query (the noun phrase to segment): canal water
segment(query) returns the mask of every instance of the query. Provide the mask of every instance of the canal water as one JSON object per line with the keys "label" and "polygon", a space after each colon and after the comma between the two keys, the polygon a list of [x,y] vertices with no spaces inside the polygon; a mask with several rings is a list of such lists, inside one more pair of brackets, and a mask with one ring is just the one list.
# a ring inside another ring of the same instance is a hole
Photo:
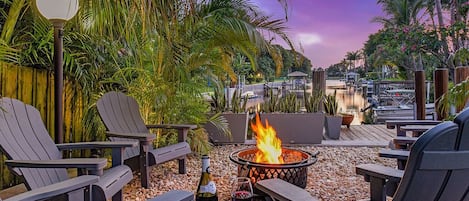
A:
{"label": "canal water", "polygon": [[361,87],[345,86],[345,82],[337,80],[326,80],[326,94],[332,94],[336,91],[336,97],[338,101],[339,105],[338,112],[341,113],[353,114],[354,116],[353,123],[352,121],[351,125],[360,125],[364,120],[364,112],[359,111],[365,108],[368,104],[367,100],[363,95],[363,90]]}

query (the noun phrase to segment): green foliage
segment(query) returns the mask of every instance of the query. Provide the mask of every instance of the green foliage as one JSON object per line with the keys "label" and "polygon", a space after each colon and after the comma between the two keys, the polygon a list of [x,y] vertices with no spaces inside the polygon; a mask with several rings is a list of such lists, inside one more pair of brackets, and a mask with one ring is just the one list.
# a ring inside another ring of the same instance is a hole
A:
{"label": "green foliage", "polygon": [[469,65],[469,50],[466,48],[460,48],[453,54],[455,55],[450,55],[450,62],[454,62],[455,66],[465,66]]}
{"label": "green foliage", "polygon": [[262,103],[260,104],[260,108],[261,112],[271,113],[274,112],[278,112],[280,99],[280,94],[274,94],[273,89],[269,89],[268,94],[268,100],[266,100]]}
{"label": "green foliage", "polygon": [[300,108],[302,107],[302,100],[304,100],[307,112],[319,112],[319,105],[322,100],[322,93],[315,93],[312,95],[308,95],[303,99],[298,99],[296,93],[286,93],[284,96],[280,97],[280,94],[273,94],[273,90],[271,88],[268,93],[269,93],[269,98],[260,104],[260,108],[261,112],[270,113],[278,112],[285,113],[296,113],[300,112]]}
{"label": "green foliage", "polygon": [[364,115],[364,119],[362,123],[365,124],[374,124],[375,120],[374,122],[373,115],[373,110],[368,110],[366,111],[365,111]]}
{"label": "green foliage", "polygon": [[312,94],[306,93],[306,89],[304,92],[304,102],[306,110],[309,113],[316,113],[320,111],[320,107],[322,102],[324,98],[324,95],[322,91],[320,90],[313,90]]}
{"label": "green foliage", "polygon": [[295,113],[299,112],[300,106],[299,101],[298,103],[297,97],[295,93],[288,93],[280,99],[278,107],[279,108],[279,112],[288,113]]}
{"label": "green foliage", "polygon": [[334,116],[337,115],[338,109],[338,102],[336,98],[336,91],[334,91],[334,94],[329,94],[325,96],[323,101],[324,109],[324,110],[326,114]]}
{"label": "green foliage", "polygon": [[312,65],[310,60],[300,53],[294,50],[288,50],[279,45],[273,45],[279,51],[282,61],[282,68],[280,73],[276,65],[274,55],[270,53],[266,52],[262,52],[258,60],[258,66],[260,71],[268,78],[274,75],[274,72],[276,72],[277,76],[287,76],[288,72],[297,71],[301,71],[310,74]]}
{"label": "green foliage", "polygon": [[368,65],[377,70],[382,66],[397,67],[398,71],[400,77],[407,79],[411,77],[413,71],[417,68],[416,61],[422,60],[423,67],[427,68],[435,66],[446,66],[445,62],[446,58],[440,54],[442,43],[439,39],[437,32],[426,28],[422,25],[404,25],[396,27],[387,27],[374,34],[370,35],[368,40],[365,44],[364,51],[367,65]]}
{"label": "green foliage", "polygon": [[455,106],[457,108],[464,108],[469,97],[469,78],[467,78],[467,79],[457,84],[452,87],[444,94],[437,100],[438,104],[437,107],[441,114],[450,114],[450,108],[451,106]]}
{"label": "green foliage", "polygon": [[227,112],[240,113],[245,113],[249,96],[243,97],[241,95],[240,90],[236,89],[235,90],[231,98],[231,103],[229,108],[226,100],[224,84],[223,86],[222,82],[217,82],[213,95],[211,95],[212,101],[212,111],[218,113]]}
{"label": "green foliage", "polygon": [[242,97],[241,96],[240,90],[236,89],[233,94],[233,96],[231,102],[231,112],[236,113],[245,113],[247,110],[247,103],[249,98],[248,96]]}
{"label": "green foliage", "polygon": [[226,97],[224,91],[224,87],[222,83],[220,82],[216,82],[216,87],[214,88],[214,92],[212,96],[211,94],[212,104],[212,111],[217,112],[215,113],[225,112],[226,110]]}
{"label": "green foliage", "polygon": [[[252,68],[251,67],[251,63],[247,61],[247,57],[243,55],[240,53],[236,53],[232,62],[232,66],[234,71],[237,75],[246,76],[247,76],[253,72]],[[260,65],[259,66],[260,68]]]}

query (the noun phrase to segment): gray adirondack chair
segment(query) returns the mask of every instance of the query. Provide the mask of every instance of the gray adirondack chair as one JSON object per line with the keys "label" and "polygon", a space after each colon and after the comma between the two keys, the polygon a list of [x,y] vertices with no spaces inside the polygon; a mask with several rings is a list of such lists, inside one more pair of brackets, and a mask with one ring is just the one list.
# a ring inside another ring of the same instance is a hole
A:
{"label": "gray adirondack chair", "polygon": [[[99,177],[95,175],[83,175],[77,177],[60,182],[49,185],[32,190],[16,195],[3,201],[29,201],[42,200],[51,198],[77,190],[86,188],[90,189],[92,184],[98,182]],[[91,195],[89,190],[83,195],[90,197]]]}
{"label": "gray adirondack chair", "polygon": [[[3,201],[32,201],[48,199],[54,200],[57,196],[73,191],[84,188],[90,189],[91,185],[99,180],[99,177],[94,175],[84,175],[67,180],[46,186],[32,190],[16,195]],[[154,198],[147,200],[150,201],[194,201],[194,194],[191,192],[180,190],[172,190]],[[84,196],[91,196],[88,190]]]}
{"label": "gray adirondack chair", "polygon": [[[186,141],[187,134],[190,129],[196,128],[196,125],[167,124],[149,125],[145,125],[143,120],[139,111],[139,107],[135,99],[119,92],[108,92],[101,97],[97,103],[98,112],[107,129],[107,135],[111,141],[119,141],[132,139],[139,142],[140,146],[136,148],[126,148],[124,154],[125,164],[129,166],[135,171],[140,171],[141,175],[141,186],[148,189],[149,183],[149,166],[160,164],[171,160],[178,159],[179,163],[179,173],[183,174],[186,172],[185,163],[185,156],[191,152],[190,146]],[[178,143],[160,148],[154,149],[151,142],[157,137],[149,132],[150,128],[178,129]]]}
{"label": "gray adirondack chair", "polygon": [[[132,174],[131,169],[127,166],[123,165],[122,153],[125,147],[134,147],[138,144],[134,142],[122,142],[118,143],[108,142],[100,142],[59,144],[55,144],[48,133],[42,121],[39,111],[32,106],[15,99],[3,98],[0,101],[0,117],[0,147],[7,157],[6,165],[16,174],[23,178],[28,189],[36,189],[60,182],[70,180],[66,168],[78,168],[78,172],[86,172],[100,176],[98,182],[93,183],[91,191],[93,200],[122,200],[122,187],[128,183],[132,178]],[[82,158],[62,159],[62,150],[89,149],[93,148],[111,148],[113,157],[112,163],[112,167],[104,172],[104,169],[107,164],[107,159],[103,158]],[[75,191],[68,193],[68,200],[80,200],[84,198],[83,191]]]}
{"label": "gray adirondack chair", "polygon": [[[444,122],[427,131],[421,136],[417,140],[412,147],[404,170],[400,170],[389,167],[385,167],[374,164],[369,164],[357,165],[356,170],[357,174],[364,175],[365,180],[370,182],[370,195],[372,201],[379,200],[386,200],[386,191],[389,195],[393,195],[393,200],[425,201],[430,200],[446,200],[451,201],[456,200],[465,201],[469,200],[469,110],[467,109],[459,114],[453,122]],[[398,186],[395,192],[390,191],[397,182]]]}

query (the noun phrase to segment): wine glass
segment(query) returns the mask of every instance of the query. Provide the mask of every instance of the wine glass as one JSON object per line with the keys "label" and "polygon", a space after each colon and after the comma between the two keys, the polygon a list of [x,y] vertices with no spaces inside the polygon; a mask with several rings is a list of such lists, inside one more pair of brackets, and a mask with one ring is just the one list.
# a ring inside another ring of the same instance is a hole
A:
{"label": "wine glass", "polygon": [[238,177],[233,180],[232,185],[231,195],[232,201],[244,201],[251,200],[251,199],[253,196],[253,190],[251,182],[249,178],[247,177]]}

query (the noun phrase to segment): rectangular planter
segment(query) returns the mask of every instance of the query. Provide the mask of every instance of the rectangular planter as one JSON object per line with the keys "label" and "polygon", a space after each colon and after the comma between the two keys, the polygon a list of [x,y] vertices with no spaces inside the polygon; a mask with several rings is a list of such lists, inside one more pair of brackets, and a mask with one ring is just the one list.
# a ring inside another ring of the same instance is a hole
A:
{"label": "rectangular planter", "polygon": [[227,121],[229,125],[229,129],[231,130],[231,138],[223,133],[210,123],[205,124],[204,128],[205,128],[209,135],[209,139],[215,144],[244,144],[246,139],[248,127],[248,113],[243,113],[239,114],[221,114]]}
{"label": "rectangular planter", "polygon": [[323,136],[324,120],[324,113],[264,113],[260,115],[263,123],[265,123],[266,118],[270,124],[277,132],[277,136],[281,139],[283,144],[321,144]]}

